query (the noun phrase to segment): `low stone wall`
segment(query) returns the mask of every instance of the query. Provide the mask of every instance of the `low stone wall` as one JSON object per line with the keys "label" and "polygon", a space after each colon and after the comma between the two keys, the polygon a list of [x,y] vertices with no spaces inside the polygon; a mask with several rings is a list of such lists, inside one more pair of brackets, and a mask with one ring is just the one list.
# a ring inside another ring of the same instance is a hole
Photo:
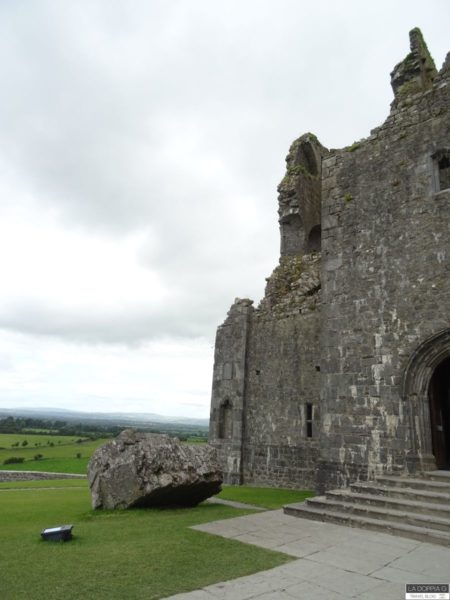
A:
{"label": "low stone wall", "polygon": [[0,471],[0,482],[24,481],[39,480],[69,479],[85,479],[86,475],[76,474],[45,472],[25,471]]}

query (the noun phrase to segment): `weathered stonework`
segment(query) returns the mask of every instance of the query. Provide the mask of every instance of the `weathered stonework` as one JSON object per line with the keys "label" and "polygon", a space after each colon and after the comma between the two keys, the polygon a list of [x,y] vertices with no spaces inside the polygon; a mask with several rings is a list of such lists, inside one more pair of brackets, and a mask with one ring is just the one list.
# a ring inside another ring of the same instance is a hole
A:
{"label": "weathered stonework", "polygon": [[450,157],[449,88],[450,54],[438,74],[419,30],[410,33],[411,53],[391,73],[395,98],[388,119],[367,138],[341,150],[328,151],[309,133],[294,141],[288,154],[286,175],[278,188],[281,243],[280,263],[268,279],[264,299],[256,309],[249,300],[237,300],[217,333],[211,411],[210,441],[220,452],[227,482],[329,488],[384,472],[411,472],[450,465],[450,400],[443,398],[450,384]]}

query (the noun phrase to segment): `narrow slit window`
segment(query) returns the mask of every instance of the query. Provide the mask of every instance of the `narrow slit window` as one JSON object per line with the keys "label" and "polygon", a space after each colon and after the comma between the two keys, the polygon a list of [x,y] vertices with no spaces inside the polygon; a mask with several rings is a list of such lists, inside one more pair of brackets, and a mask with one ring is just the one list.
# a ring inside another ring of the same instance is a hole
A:
{"label": "narrow slit window", "polygon": [[227,398],[221,405],[219,409],[218,439],[230,439],[232,436],[232,403]]}
{"label": "narrow slit window", "polygon": [[450,159],[449,154],[443,156],[438,162],[439,178],[439,186],[440,190],[442,190],[450,188]]}
{"label": "narrow slit window", "polygon": [[450,189],[450,149],[440,149],[432,156],[434,164],[435,182],[435,191],[439,192],[443,190]]}
{"label": "narrow slit window", "polygon": [[311,403],[306,403],[306,437],[308,438],[312,438],[313,436],[313,404]]}

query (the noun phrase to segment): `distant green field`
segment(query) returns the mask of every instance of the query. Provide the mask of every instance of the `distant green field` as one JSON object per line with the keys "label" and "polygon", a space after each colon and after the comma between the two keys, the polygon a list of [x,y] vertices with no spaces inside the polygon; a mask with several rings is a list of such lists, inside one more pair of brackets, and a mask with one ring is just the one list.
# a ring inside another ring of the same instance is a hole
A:
{"label": "distant green field", "polygon": [[[70,436],[51,436],[11,434],[0,434],[0,447],[6,448],[0,451],[0,469],[9,470],[21,470],[44,471],[67,473],[86,473],[87,464],[95,449],[111,440],[106,438],[95,440],[88,440],[77,444],[78,437]],[[4,461],[11,457],[24,457],[24,463],[4,465]],[[28,440],[28,445],[11,448],[11,444]],[[43,445],[37,446],[33,445],[38,442],[47,444],[47,441],[53,442],[54,446]],[[33,459],[38,454],[42,454],[44,458],[40,460]],[[82,454],[80,458],[76,458],[78,454]]]}
{"label": "distant green field", "polygon": [[[189,529],[193,525],[250,513],[225,506],[204,504],[192,509],[162,510],[151,509],[104,511],[91,511],[89,489],[63,489],[6,490],[0,492],[0,563],[1,567],[0,596],[2,600],[77,600],[81,599],[110,600],[154,600],[277,566],[293,560],[291,556]],[[74,540],[65,543],[41,541],[40,531],[44,528],[70,523],[74,525]]]}

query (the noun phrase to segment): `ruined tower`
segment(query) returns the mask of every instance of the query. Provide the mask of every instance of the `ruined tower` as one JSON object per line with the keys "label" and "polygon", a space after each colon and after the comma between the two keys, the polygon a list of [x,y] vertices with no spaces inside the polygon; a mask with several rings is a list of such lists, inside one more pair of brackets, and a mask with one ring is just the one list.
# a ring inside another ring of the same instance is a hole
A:
{"label": "ruined tower", "polygon": [[220,451],[228,483],[274,484],[278,486],[331,488],[384,472],[406,472],[450,466],[450,188],[449,55],[441,71],[437,71],[418,28],[410,33],[411,52],[392,72],[391,79],[395,97],[387,120],[365,139],[340,150],[329,151],[311,134],[303,135],[292,144],[286,159],[286,174],[279,186],[280,262],[267,281],[265,296],[256,309],[250,300],[236,300],[217,333],[211,409],[210,440]]}

